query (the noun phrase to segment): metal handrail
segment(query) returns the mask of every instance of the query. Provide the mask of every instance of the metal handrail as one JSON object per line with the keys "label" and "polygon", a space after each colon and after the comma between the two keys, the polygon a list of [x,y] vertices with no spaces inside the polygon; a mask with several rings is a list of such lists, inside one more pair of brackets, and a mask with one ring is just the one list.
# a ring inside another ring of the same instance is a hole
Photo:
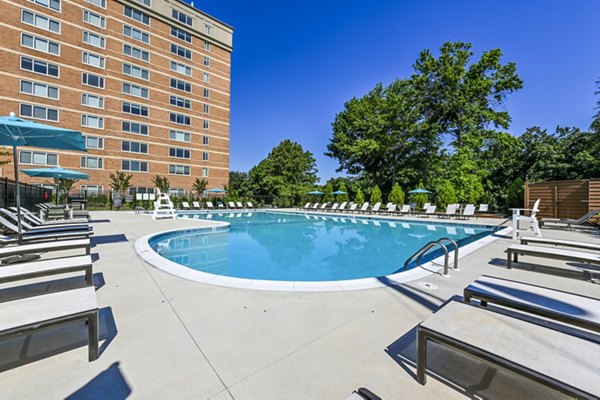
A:
{"label": "metal handrail", "polygon": [[418,267],[420,258],[428,251],[432,248],[436,246],[436,245],[441,247],[445,254],[444,263],[444,271],[443,276],[449,276],[448,271],[449,258],[449,254],[446,246],[442,244],[437,241],[431,241],[425,245],[405,261],[403,269],[407,270],[409,264],[412,259],[416,257],[416,264]]}
{"label": "metal handrail", "polygon": [[454,247],[454,265],[453,269],[455,270],[459,270],[458,265],[459,252],[459,248],[457,244],[454,240],[447,237],[445,237],[438,239],[437,242],[447,241],[451,243]]}

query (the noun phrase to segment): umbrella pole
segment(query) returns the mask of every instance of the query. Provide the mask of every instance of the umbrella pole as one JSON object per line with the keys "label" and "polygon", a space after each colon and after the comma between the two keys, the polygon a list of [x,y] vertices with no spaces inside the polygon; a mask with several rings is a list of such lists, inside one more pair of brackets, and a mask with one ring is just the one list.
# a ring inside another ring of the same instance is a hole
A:
{"label": "umbrella pole", "polygon": [[20,194],[19,178],[18,169],[18,162],[17,153],[16,142],[13,141],[13,157],[15,177],[15,192],[17,212],[18,231],[17,235],[18,245],[22,245],[22,232],[21,217]]}

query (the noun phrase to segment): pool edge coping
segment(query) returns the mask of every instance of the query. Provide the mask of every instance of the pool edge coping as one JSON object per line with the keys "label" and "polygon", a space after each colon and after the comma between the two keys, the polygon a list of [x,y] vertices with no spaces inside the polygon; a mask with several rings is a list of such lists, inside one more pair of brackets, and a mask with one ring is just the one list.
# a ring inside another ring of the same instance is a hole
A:
{"label": "pool edge coping", "polygon": [[[190,230],[215,232],[231,226],[228,222],[206,220],[212,222],[210,226],[187,227],[156,232],[143,236],[136,240],[134,247],[137,255],[150,265],[165,272],[183,279],[196,282],[232,288],[271,291],[302,292],[331,292],[373,289],[387,287],[391,285],[411,282],[439,272],[443,269],[443,255],[408,271],[404,271],[382,277],[334,281],[283,281],[237,278],[203,272],[175,263],[163,257],[151,248],[148,240],[158,235]],[[468,244],[460,248],[459,259],[480,249],[512,231],[512,227],[507,227],[499,231]],[[448,278],[461,270],[454,270],[450,265]],[[382,278],[386,279],[389,283],[381,282]]]}

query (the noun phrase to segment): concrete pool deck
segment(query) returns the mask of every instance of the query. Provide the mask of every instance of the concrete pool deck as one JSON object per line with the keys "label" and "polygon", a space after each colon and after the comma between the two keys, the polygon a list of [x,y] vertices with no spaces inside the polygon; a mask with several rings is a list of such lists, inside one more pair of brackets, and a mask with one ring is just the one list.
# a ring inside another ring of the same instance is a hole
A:
{"label": "concrete pool deck", "polygon": [[[490,398],[563,398],[558,393],[501,369],[449,351],[431,351],[429,364],[437,377],[430,377],[426,386],[419,385],[414,378],[415,327],[448,299],[461,294],[464,287],[482,274],[505,277],[600,298],[600,286],[574,277],[557,276],[528,270],[534,264],[521,264],[512,270],[507,270],[504,249],[514,241],[504,236],[460,259],[460,271],[447,278],[434,274],[410,283],[369,290],[318,293],[265,291],[228,288],[183,280],[152,267],[140,259],[133,249],[135,240],[150,233],[178,228],[211,225],[207,220],[152,220],[148,216],[122,212],[92,212],[94,232],[94,275],[100,309],[101,355],[97,361],[87,362],[86,330],[83,325],[74,329],[59,328],[0,341],[0,382],[3,398],[34,399],[44,398],[173,399],[346,399],[355,388],[365,386],[385,399],[457,399],[478,396]],[[543,229],[544,236],[584,241],[599,241],[598,232],[571,232]],[[34,282],[27,289],[40,291],[82,284],[78,277]],[[548,266],[565,264],[559,261],[524,256],[522,261]],[[478,219],[470,222],[480,224],[502,221]],[[16,289],[2,290],[11,296]]]}

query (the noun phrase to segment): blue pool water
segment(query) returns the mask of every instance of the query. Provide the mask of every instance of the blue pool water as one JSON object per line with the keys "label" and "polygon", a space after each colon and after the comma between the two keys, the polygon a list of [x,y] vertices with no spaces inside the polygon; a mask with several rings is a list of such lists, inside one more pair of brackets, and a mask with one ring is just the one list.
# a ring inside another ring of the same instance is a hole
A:
{"label": "blue pool water", "polygon": [[[229,229],[206,233],[192,232],[173,232],[157,235],[150,240],[150,246],[163,257],[190,268],[208,273],[239,278],[288,281],[332,281],[384,276],[400,271],[406,259],[428,242],[447,236],[463,245],[491,234],[493,227],[489,226],[421,221],[399,221],[333,216],[306,216],[302,214],[271,212],[246,212],[224,213],[196,213],[184,214],[179,217],[226,221],[231,224]],[[426,256],[424,260],[432,259],[442,254],[440,249]]]}

